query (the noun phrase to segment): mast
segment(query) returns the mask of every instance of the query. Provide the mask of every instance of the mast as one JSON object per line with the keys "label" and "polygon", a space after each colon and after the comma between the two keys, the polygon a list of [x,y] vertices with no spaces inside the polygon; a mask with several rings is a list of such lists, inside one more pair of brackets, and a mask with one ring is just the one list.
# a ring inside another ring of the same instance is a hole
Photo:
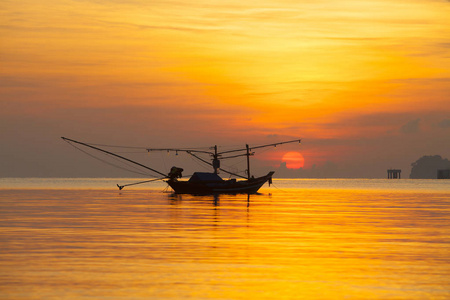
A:
{"label": "mast", "polygon": [[217,145],[215,145],[214,148],[213,161],[212,165],[214,170],[214,173],[217,174],[220,168],[220,160],[218,158]]}
{"label": "mast", "polygon": [[246,148],[247,164],[247,172],[248,178],[249,180],[251,176],[250,173],[250,151],[249,146],[250,145],[246,144]]}

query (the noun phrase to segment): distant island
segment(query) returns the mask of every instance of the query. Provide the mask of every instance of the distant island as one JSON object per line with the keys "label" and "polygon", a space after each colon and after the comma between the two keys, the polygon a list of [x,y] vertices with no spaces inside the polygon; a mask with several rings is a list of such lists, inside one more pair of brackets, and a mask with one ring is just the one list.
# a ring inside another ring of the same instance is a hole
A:
{"label": "distant island", "polygon": [[440,155],[433,155],[431,156],[424,156],[419,159],[415,162],[411,164],[412,167],[410,175],[410,179],[434,179],[438,178],[438,173],[440,170],[443,175],[445,170],[450,170],[450,161],[441,157]]}

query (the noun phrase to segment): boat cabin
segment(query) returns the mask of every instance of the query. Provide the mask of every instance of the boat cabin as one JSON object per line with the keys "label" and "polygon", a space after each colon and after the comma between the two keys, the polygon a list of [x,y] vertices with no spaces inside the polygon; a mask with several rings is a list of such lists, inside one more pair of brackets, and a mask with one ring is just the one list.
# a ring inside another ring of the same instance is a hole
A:
{"label": "boat cabin", "polygon": [[219,175],[215,173],[201,172],[195,172],[191,177],[189,180],[189,182],[214,182],[223,181],[223,180]]}

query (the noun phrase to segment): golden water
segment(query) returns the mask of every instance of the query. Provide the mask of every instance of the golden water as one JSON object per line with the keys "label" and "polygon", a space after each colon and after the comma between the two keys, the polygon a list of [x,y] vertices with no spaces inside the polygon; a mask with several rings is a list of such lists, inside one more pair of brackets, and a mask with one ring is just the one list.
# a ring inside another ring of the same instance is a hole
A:
{"label": "golden water", "polygon": [[[427,188],[419,189],[387,187],[387,181],[372,187],[349,181],[339,182],[347,188],[338,188],[336,182],[298,181],[277,182],[283,189],[264,188],[259,195],[183,196],[164,193],[159,189],[128,189],[120,192],[114,189],[46,188],[0,189],[0,299],[450,299],[450,192],[447,186],[433,189],[433,182],[425,182]],[[296,188],[309,185],[314,188]]]}

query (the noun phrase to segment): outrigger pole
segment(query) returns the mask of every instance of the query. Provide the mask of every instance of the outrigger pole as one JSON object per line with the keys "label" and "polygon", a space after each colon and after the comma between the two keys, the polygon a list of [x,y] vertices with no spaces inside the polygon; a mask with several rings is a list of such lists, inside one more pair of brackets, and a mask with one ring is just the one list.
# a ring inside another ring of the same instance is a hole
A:
{"label": "outrigger pole", "polygon": [[62,139],[66,141],[75,143],[94,149],[105,153],[119,158],[127,161],[132,163],[149,170],[153,172],[157,173],[167,178],[167,175],[163,173],[153,169],[140,163],[134,161],[122,156],[116,154],[112,152],[107,151],[100,148],[95,147],[91,145],[81,142],[70,139],[69,138],[61,137]]}
{"label": "outrigger pole", "polygon": [[166,178],[168,177],[163,177],[165,178],[160,178],[149,180],[133,183],[122,185],[117,184],[117,188],[118,186],[119,190],[121,190],[126,186],[136,185],[139,184],[151,182],[165,179]]}
{"label": "outrigger pole", "polygon": [[[226,158],[232,158],[242,156],[247,156],[247,178],[251,180],[250,163],[250,156],[254,154],[251,150],[267,147],[273,146],[275,147],[278,145],[297,142],[301,144],[301,139],[296,139],[298,140],[293,140],[289,141],[270,144],[263,145],[252,147],[250,147],[247,143],[245,149],[238,149],[220,152],[221,153],[215,153],[216,157],[226,153],[230,153],[237,152],[246,151],[246,153],[242,154],[238,154],[233,156],[225,157]],[[224,159],[223,156],[222,159]]]}
{"label": "outrigger pole", "polygon": [[[301,143],[301,139],[297,139],[295,140],[287,141],[263,145],[251,147],[251,146],[246,145],[250,151],[256,149],[273,146],[275,147],[278,145],[286,144],[288,143],[292,143],[296,142]],[[220,155],[227,153],[239,152],[247,150],[247,147],[243,149],[237,149],[226,151],[224,151],[217,154]],[[232,157],[234,157],[246,155],[248,154],[241,154],[243,155],[237,155]],[[250,152],[249,154],[252,155]]]}

